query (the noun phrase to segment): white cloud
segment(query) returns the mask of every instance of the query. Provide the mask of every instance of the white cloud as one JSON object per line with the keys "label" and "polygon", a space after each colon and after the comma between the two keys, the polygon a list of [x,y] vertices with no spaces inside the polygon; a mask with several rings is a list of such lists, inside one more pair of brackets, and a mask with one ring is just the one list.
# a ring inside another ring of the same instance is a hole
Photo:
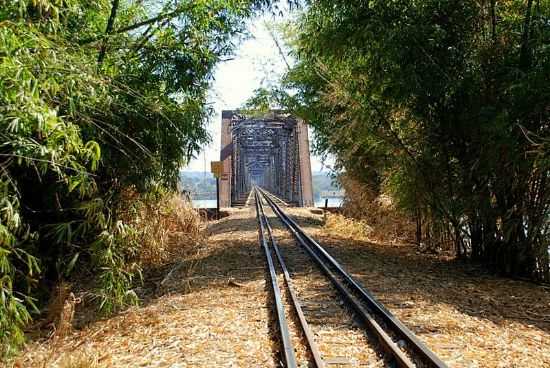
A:
{"label": "white cloud", "polygon": [[[284,73],[286,66],[280,55],[274,42],[265,27],[264,22],[273,18],[266,16],[262,16],[254,20],[249,28],[252,37],[242,42],[238,48],[234,59],[220,63],[215,70],[214,79],[210,93],[212,103],[215,112],[208,125],[208,130],[212,137],[212,142],[186,167],[182,169],[186,171],[210,171],[210,161],[220,160],[221,111],[237,109],[252,95],[254,90],[260,87],[267,80],[275,80],[276,76]],[[311,155],[312,171],[320,171],[323,167],[318,156]]]}

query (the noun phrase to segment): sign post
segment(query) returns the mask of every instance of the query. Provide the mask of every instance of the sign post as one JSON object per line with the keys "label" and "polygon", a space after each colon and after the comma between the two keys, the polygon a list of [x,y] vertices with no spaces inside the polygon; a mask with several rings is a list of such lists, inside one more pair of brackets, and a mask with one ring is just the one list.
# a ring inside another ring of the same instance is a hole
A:
{"label": "sign post", "polygon": [[219,220],[220,208],[220,201],[219,184],[220,176],[222,176],[223,172],[223,162],[221,161],[211,161],[211,171],[215,177],[216,179],[216,200],[217,205],[216,207],[217,213],[217,217]]}

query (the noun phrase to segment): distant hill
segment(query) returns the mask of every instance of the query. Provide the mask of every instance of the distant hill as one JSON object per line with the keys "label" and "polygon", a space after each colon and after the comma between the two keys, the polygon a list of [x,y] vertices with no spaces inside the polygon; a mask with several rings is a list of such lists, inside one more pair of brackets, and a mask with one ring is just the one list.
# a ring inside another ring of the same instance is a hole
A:
{"label": "distant hill", "polygon": [[[216,199],[216,184],[214,176],[210,172],[190,171],[182,171],[180,174],[180,179],[183,189],[189,191],[191,194],[193,199]],[[328,172],[312,172],[314,200],[319,200],[321,191],[333,191],[340,190],[340,187],[333,180],[333,179]]]}
{"label": "distant hill", "polygon": [[320,199],[320,193],[323,191],[336,191],[341,189],[336,181],[336,184],[333,179],[328,172],[313,172],[312,174],[313,188],[314,200],[317,201]]}
{"label": "distant hill", "polygon": [[216,199],[216,182],[214,177],[211,172],[188,171],[180,171],[180,182],[182,186],[183,190],[190,192],[192,199],[198,199],[203,200],[212,199]]}

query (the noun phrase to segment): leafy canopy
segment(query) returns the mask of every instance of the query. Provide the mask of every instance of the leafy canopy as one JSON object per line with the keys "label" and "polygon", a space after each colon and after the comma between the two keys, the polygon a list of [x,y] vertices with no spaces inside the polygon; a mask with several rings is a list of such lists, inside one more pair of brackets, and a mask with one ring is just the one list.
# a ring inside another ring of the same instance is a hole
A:
{"label": "leafy canopy", "polygon": [[96,297],[102,310],[108,312],[136,299],[130,288],[140,269],[134,258],[140,246],[135,235],[140,229],[128,219],[129,203],[124,203],[123,194],[130,189],[148,195],[161,194],[175,188],[179,171],[209,138],[205,125],[211,111],[207,104],[207,93],[215,64],[232,53],[235,41],[244,31],[244,21],[257,11],[269,5],[268,1],[222,0],[148,1],[116,0],[85,1],[80,0],[16,0],[2,2],[0,14],[0,343],[5,354],[23,340],[21,329],[30,319],[29,308],[39,309],[54,283],[70,278],[74,270],[84,270],[97,275]]}

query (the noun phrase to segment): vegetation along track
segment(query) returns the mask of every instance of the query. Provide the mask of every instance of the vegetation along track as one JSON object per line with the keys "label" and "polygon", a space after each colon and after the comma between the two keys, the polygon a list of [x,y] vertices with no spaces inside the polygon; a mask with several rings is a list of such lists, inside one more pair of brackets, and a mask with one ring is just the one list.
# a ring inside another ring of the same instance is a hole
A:
{"label": "vegetation along track", "polygon": [[[260,241],[266,255],[270,271],[272,284],[274,291],[279,329],[283,346],[286,366],[291,367],[296,366],[296,360],[286,321],[281,292],[278,285],[275,267],[271,253],[275,253],[279,262],[294,311],[298,316],[303,334],[312,357],[314,366],[321,367],[325,364],[318,350],[313,334],[310,330],[298,299],[292,285],[292,280],[285,264],[280,250],[273,236],[273,232],[263,208],[264,201],[292,235],[300,246],[309,256],[330,282],[337,291],[344,304],[349,308],[367,329],[367,334],[375,336],[386,360],[390,366],[409,367],[446,367],[445,363],[441,360],[362,286],[350,276],[336,260],[318,243],[304,232],[293,219],[286,214],[276,202],[282,203],[276,197],[262,189],[255,188],[254,196],[259,225]],[[265,236],[266,232],[272,246],[271,252]]]}

